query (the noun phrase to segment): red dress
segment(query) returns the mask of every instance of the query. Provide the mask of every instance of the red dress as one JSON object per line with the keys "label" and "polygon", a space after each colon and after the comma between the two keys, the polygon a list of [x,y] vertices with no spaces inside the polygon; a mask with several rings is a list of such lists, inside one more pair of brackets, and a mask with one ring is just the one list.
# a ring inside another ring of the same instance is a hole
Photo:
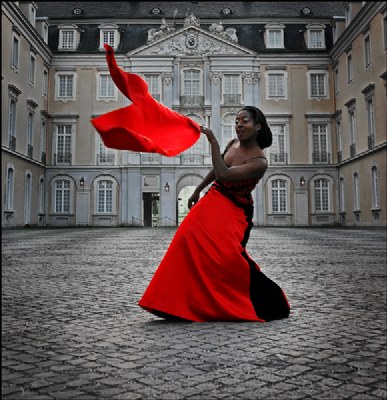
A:
{"label": "red dress", "polygon": [[158,316],[169,318],[177,317],[181,319],[199,322],[210,321],[257,321],[261,322],[288,317],[290,309],[286,296],[278,285],[263,274],[258,266],[247,254],[246,247],[252,225],[253,204],[251,194],[259,180],[255,179],[222,183],[215,181],[206,195],[193,206],[177,230],[163,259],[139,303],[142,308]]}

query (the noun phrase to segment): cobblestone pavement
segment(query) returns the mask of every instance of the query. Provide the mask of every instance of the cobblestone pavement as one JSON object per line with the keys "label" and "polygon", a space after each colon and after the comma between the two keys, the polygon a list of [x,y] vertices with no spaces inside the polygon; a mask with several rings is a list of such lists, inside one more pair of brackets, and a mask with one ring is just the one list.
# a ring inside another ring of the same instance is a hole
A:
{"label": "cobblestone pavement", "polygon": [[86,229],[64,229],[45,229],[3,230],[2,238],[2,399],[277,399],[386,399],[386,232],[382,230],[267,228],[253,228],[248,247],[249,254],[261,267],[264,272],[284,289],[293,308],[289,319],[267,323],[235,322],[192,323],[163,321],[138,307],[137,303],[159,263],[174,233],[174,229],[116,228]]}

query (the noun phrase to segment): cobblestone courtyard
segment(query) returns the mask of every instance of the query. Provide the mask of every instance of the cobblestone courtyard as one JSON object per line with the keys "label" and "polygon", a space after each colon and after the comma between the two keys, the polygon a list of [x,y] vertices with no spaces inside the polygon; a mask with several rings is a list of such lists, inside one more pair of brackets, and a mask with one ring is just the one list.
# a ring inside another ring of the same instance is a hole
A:
{"label": "cobblestone courtyard", "polygon": [[249,255],[261,266],[264,273],[279,284],[288,296],[292,309],[289,319],[265,323],[180,323],[161,320],[138,307],[137,303],[165,252],[174,233],[175,229],[115,228],[95,229],[41,229],[2,230],[2,399],[310,399],[386,399],[386,232],[382,230],[267,228],[253,228],[248,246]]}

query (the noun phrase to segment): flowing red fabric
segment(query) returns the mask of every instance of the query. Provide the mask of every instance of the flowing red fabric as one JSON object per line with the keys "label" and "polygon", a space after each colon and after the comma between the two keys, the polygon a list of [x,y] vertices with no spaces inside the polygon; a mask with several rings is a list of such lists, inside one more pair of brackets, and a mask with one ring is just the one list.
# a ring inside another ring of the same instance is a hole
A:
{"label": "flowing red fabric", "polygon": [[190,147],[200,138],[200,126],[193,120],[172,110],[155,100],[149,92],[147,82],[136,74],[126,72],[118,67],[114,55],[114,49],[105,43],[106,57],[111,76],[117,88],[133,103],[129,106],[98,116],[90,121],[99,133],[106,147],[122,150],[129,150],[137,152],[144,152],[157,153],[167,156],[176,156]]}

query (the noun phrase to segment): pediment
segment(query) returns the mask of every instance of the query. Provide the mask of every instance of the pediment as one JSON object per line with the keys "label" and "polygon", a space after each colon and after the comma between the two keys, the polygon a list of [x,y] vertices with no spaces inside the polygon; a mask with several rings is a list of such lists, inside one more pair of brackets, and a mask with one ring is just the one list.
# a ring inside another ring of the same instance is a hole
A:
{"label": "pediment", "polygon": [[[236,43],[237,38],[234,31],[234,36],[226,34],[222,36],[217,35],[195,26],[189,26],[168,34],[158,39],[153,38],[149,43],[135,50],[131,51],[128,55],[144,56],[157,55],[180,56],[196,56],[219,55],[254,55],[254,52],[241,46]],[[152,34],[151,31],[148,36]]]}

